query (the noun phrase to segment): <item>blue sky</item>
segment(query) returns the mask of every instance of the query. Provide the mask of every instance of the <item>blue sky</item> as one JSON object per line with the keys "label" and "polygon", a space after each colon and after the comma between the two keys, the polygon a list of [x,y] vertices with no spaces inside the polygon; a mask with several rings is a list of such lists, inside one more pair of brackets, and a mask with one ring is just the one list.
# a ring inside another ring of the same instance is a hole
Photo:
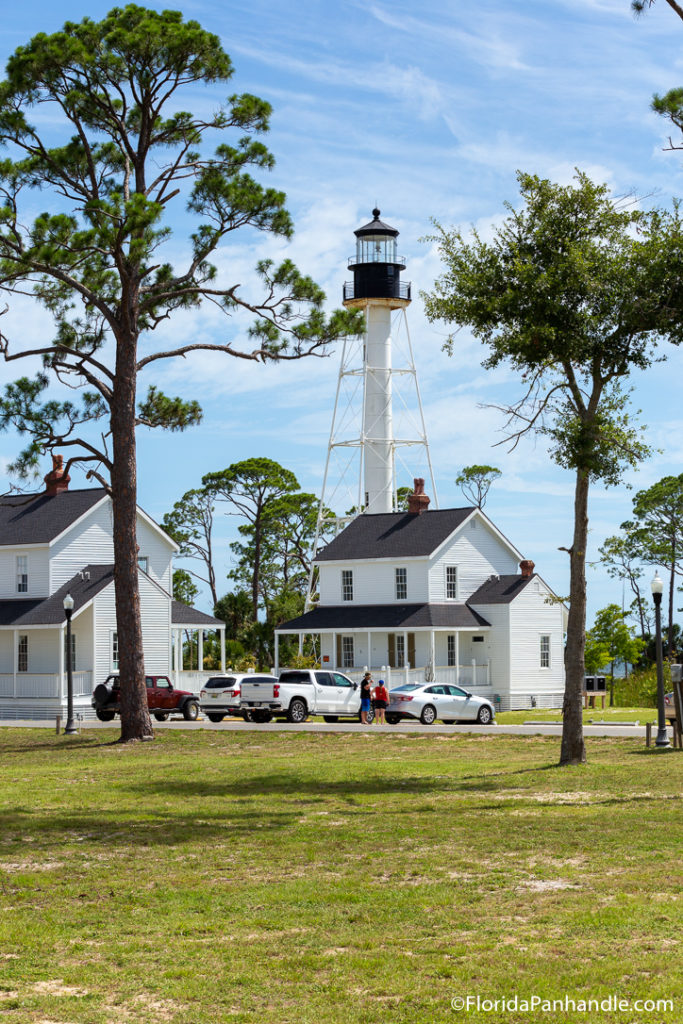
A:
{"label": "blue sky", "polygon": [[[398,228],[414,295],[432,286],[440,266],[433,246],[418,240],[430,231],[430,220],[488,231],[502,217],[504,200],[515,202],[517,168],[566,182],[578,166],[620,194],[631,193],[664,207],[683,192],[682,154],[663,152],[667,128],[650,110],[651,95],[683,84],[683,24],[661,0],[645,18],[633,20],[628,0],[528,0],[523,4],[484,0],[478,3],[426,0],[421,4],[390,3],[254,0],[219,4],[192,2],[179,7],[221,38],[236,67],[230,91],[250,91],[271,101],[274,111],[268,143],[278,162],[268,182],[285,190],[298,231],[290,245],[250,234],[226,247],[218,263],[225,283],[250,282],[256,258],[290,255],[326,289],[330,308],[339,305],[355,228],[367,221],[376,202],[387,221]],[[157,381],[167,392],[198,398],[204,409],[204,424],[182,435],[139,432],[139,501],[157,520],[205,473],[252,456],[269,456],[295,471],[303,489],[320,492],[338,365],[338,352],[326,359],[263,367],[208,353],[164,368]],[[519,389],[508,371],[483,371],[481,347],[463,330],[451,358],[442,351],[446,328],[427,324],[417,297],[408,312],[441,508],[465,503],[454,482],[460,466],[482,462],[496,464],[504,474],[491,493],[486,511],[560,595],[568,590],[567,556],[557,549],[571,542],[573,478],[550,462],[542,442],[524,441],[512,455],[494,446],[503,437],[501,414],[481,404],[508,401]],[[635,409],[641,409],[651,445],[662,450],[618,489],[593,488],[590,510],[592,559],[599,544],[630,514],[630,484],[638,489],[682,468],[683,443],[683,353],[670,348],[667,362],[633,378]],[[66,19],[103,16],[112,4],[65,0],[59,5],[27,0],[3,12],[2,59],[37,32],[57,30]],[[234,337],[239,331],[211,308],[168,325],[161,340]],[[2,332],[21,345],[38,342],[50,328],[46,315],[26,301],[13,306],[3,319]],[[621,589],[598,568],[589,572],[589,615],[610,601],[621,602]],[[227,572],[235,520],[219,518],[219,579]],[[0,434],[0,469],[17,453],[18,438]],[[18,376],[13,364],[0,367],[3,382]],[[212,103],[216,96],[199,92],[188,103]],[[174,241],[180,255],[185,240],[179,232]]]}

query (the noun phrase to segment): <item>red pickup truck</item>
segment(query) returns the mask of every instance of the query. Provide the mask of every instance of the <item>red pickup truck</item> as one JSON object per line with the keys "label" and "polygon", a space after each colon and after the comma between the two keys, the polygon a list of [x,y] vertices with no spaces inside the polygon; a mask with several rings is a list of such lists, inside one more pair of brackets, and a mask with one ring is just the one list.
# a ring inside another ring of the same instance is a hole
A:
{"label": "red pickup truck", "polygon": [[[185,720],[192,721],[197,719],[199,712],[199,704],[195,695],[191,692],[173,688],[168,676],[147,675],[146,680],[148,707],[150,711],[158,721],[165,721],[172,712],[181,712]],[[96,717],[102,721],[111,721],[119,713],[120,693],[120,681],[118,675],[110,675],[104,682],[97,685],[94,690],[91,703],[96,712]]]}

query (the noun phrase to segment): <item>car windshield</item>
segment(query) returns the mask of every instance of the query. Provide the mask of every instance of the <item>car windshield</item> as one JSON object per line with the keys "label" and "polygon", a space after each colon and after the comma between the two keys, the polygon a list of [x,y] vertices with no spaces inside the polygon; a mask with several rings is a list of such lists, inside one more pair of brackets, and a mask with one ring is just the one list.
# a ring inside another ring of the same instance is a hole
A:
{"label": "car windshield", "polygon": [[421,688],[421,684],[405,684],[399,687],[393,688],[392,692],[410,692]]}

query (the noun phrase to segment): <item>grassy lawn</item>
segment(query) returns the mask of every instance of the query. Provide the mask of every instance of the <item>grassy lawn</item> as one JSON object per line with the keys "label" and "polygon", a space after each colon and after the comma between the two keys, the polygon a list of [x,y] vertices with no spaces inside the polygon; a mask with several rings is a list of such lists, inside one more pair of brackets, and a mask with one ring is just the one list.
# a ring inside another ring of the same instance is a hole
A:
{"label": "grassy lawn", "polygon": [[[588,766],[557,769],[558,739],[545,737],[251,733],[163,731],[154,743],[122,749],[95,731],[70,740],[42,731],[0,729],[1,800],[0,867],[0,1024],[215,1024],[226,1021],[274,1024],[428,1024],[445,1021],[671,1022],[683,1019],[681,935],[682,757],[645,750],[642,740],[590,739]],[[482,999],[509,998],[675,998],[674,1009],[656,1014],[452,1011],[450,1000],[468,994]]]}
{"label": "grassy lawn", "polygon": [[[657,709],[649,707],[626,708],[616,707],[611,708],[607,706],[603,709],[599,707],[585,709],[583,713],[584,725],[593,722],[613,722],[617,723],[638,722],[642,725],[657,721]],[[518,724],[537,721],[562,723],[561,709],[537,709],[496,713],[496,720],[501,724]]]}

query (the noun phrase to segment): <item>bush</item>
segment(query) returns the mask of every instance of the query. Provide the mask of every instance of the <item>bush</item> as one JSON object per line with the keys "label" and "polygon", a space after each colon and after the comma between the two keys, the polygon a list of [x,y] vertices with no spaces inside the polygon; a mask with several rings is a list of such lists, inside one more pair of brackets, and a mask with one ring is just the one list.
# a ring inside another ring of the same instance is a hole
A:
{"label": "bush", "polygon": [[[657,687],[656,666],[652,665],[647,668],[636,670],[626,679],[620,678],[614,678],[614,705],[621,707],[657,707]],[[664,662],[664,691],[671,689],[671,676],[669,663]]]}

